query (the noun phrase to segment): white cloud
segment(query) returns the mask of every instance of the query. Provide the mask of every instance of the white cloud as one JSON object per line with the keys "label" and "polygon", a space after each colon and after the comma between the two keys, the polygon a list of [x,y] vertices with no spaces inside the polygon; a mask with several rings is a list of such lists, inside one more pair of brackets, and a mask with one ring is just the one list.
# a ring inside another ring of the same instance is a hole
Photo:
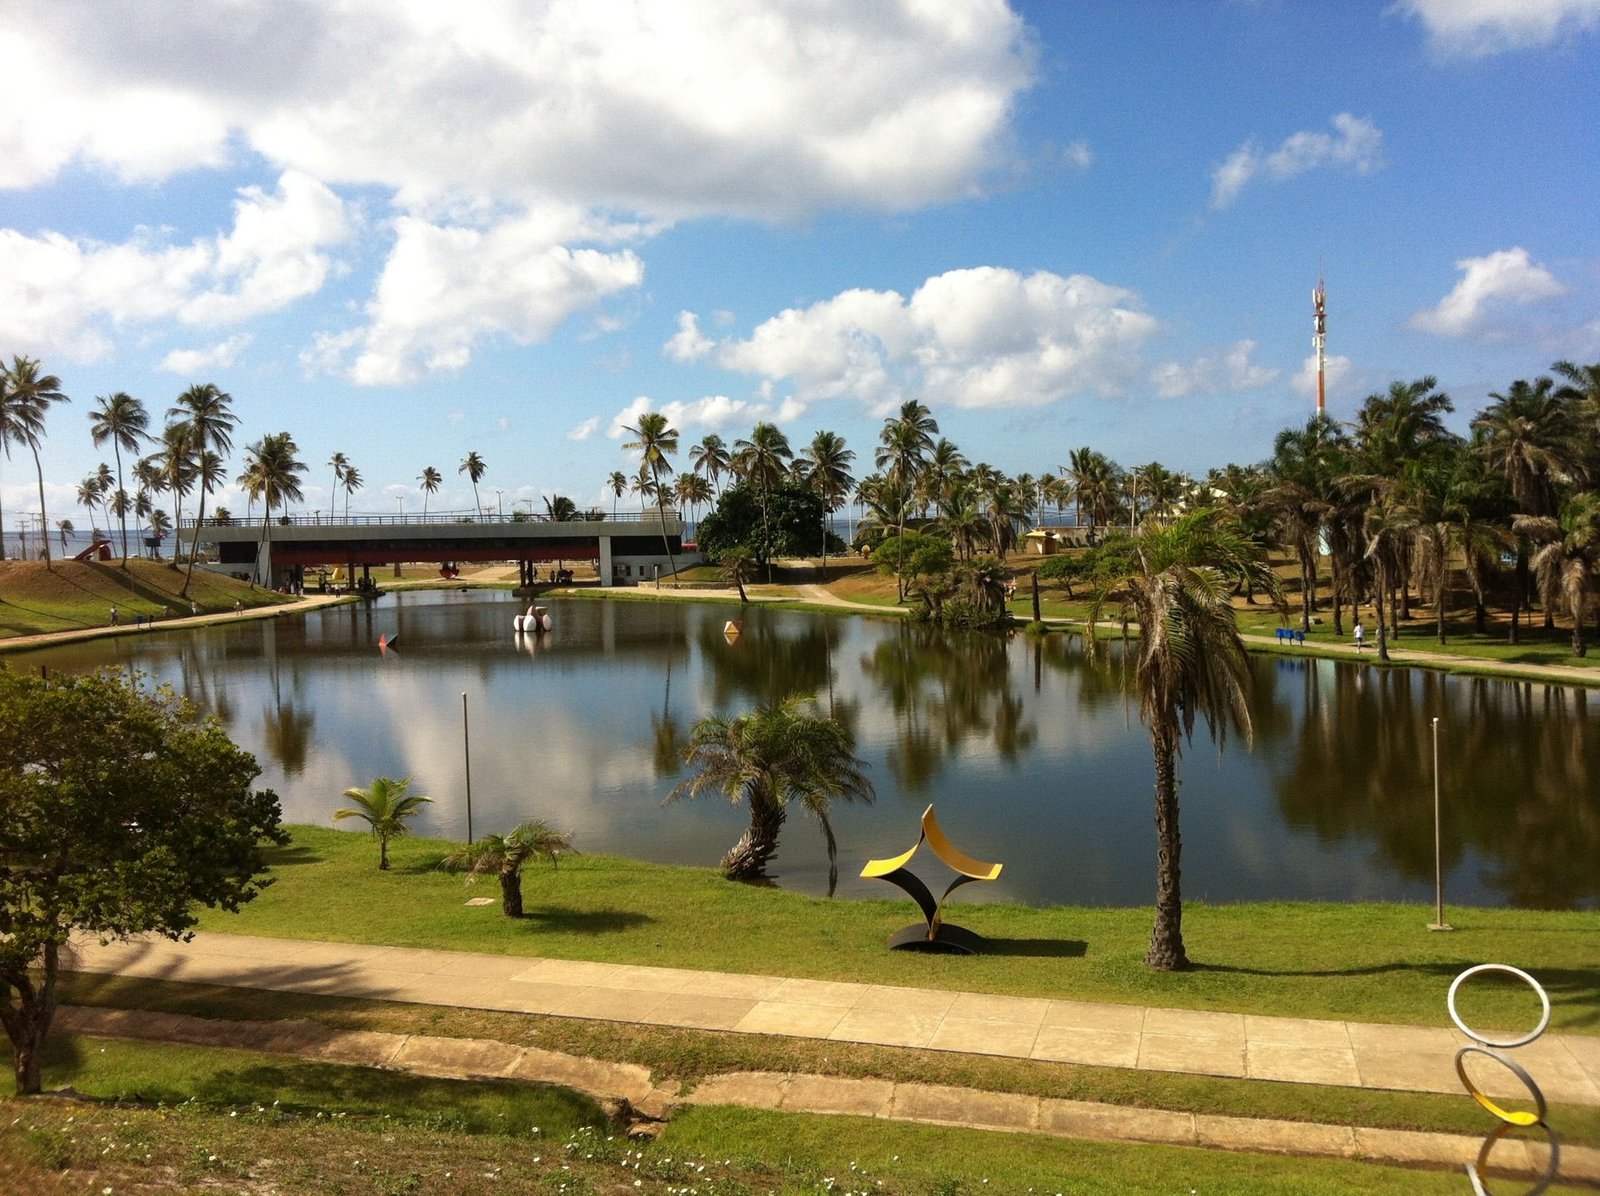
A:
{"label": "white cloud", "polygon": [[1476,57],[1541,46],[1600,27],[1600,0],[1399,0],[1388,10],[1413,17],[1423,23],[1433,49],[1445,55]]}
{"label": "white cloud", "polygon": [[706,356],[714,347],[714,343],[699,330],[697,314],[689,311],[681,311],[678,316],[678,331],[663,345],[663,352],[672,360],[682,362],[698,360]]}
{"label": "white cloud", "polygon": [[1532,262],[1525,248],[1515,247],[1478,258],[1463,258],[1455,263],[1463,276],[1454,288],[1434,307],[1417,312],[1408,322],[1408,327],[1446,337],[1494,336],[1494,323],[1509,307],[1530,305],[1565,294],[1566,289],[1547,269]]}
{"label": "white cloud", "polygon": [[94,5],[12,0],[0,49],[12,73],[0,102],[0,185],[27,186],[47,181],[74,161],[103,166],[126,178],[159,179],[188,168],[218,166],[236,143],[330,183],[375,185],[404,192],[407,204],[464,193],[514,203],[554,199],[673,218],[711,212],[770,218],[799,217],[838,205],[900,210],[966,193],[1003,152],[1012,102],[1032,81],[1032,51],[1022,20],[1001,0],[860,5],[713,0],[547,1],[495,0],[446,5],[370,0],[232,0],[223,6],[171,0],[102,0]]}
{"label": "white cloud", "polygon": [[1228,208],[1248,184],[1261,177],[1274,181],[1282,181],[1314,169],[1339,166],[1351,168],[1358,174],[1366,174],[1382,165],[1381,155],[1382,133],[1370,120],[1342,113],[1332,118],[1334,133],[1303,131],[1294,133],[1269,152],[1264,152],[1251,140],[1232,153],[1213,173],[1212,209]]}
{"label": "white cloud", "polygon": [[759,325],[748,339],[719,340],[712,359],[725,368],[754,375],[770,385],[785,380],[794,387],[787,399],[803,404],[848,396],[881,411],[914,394],[929,404],[979,408],[1039,405],[1077,394],[1119,395],[1141,371],[1137,348],[1157,329],[1157,320],[1140,310],[1137,294],[1081,274],[1067,277],[1043,271],[1026,276],[1009,269],[982,267],[953,271],[928,279],[909,299],[890,291],[850,290],[806,308],[787,310]]}
{"label": "white cloud", "polygon": [[637,426],[639,417],[646,412],[657,411],[667,417],[669,425],[682,432],[691,428],[708,431],[720,431],[732,428],[747,429],[762,420],[783,422],[797,417],[805,411],[803,406],[790,404],[752,403],[716,394],[688,402],[672,401],[657,405],[647,396],[639,396],[613,417],[606,433],[608,438],[620,440],[628,434],[627,428]]}
{"label": "white cloud", "polygon": [[589,440],[598,429],[601,421],[600,416],[592,416],[582,421],[567,431],[566,438],[571,441],[580,442]]}
{"label": "white cloud", "polygon": [[232,230],[173,246],[161,230],[140,230],[127,242],[107,245],[47,231],[32,238],[13,229],[0,229],[0,341],[30,345],[34,351],[81,361],[104,357],[110,350],[110,328],[170,320],[187,326],[207,328],[236,324],[263,313],[278,310],[318,290],[336,266],[326,250],[349,240],[354,228],[345,205],[329,189],[302,174],[286,172],[271,195],[257,187],[243,188],[235,204]]}
{"label": "white cloud", "polygon": [[201,349],[175,350],[168,353],[157,365],[157,369],[180,375],[195,375],[212,369],[232,367],[254,338],[247,332]]}
{"label": "white cloud", "polygon": [[576,213],[534,210],[486,228],[434,224],[416,217],[402,216],[394,222],[396,241],[365,310],[369,322],[362,330],[322,334],[302,360],[308,369],[341,372],[362,385],[393,385],[412,381],[426,373],[464,368],[480,341],[504,336],[521,345],[543,340],[575,312],[593,308],[608,295],[639,285],[643,276],[643,262],[629,249],[614,253],[587,247],[571,248],[557,241],[573,234],[612,240],[613,230],[579,219]]}
{"label": "white cloud", "polygon": [[1278,369],[1255,364],[1250,359],[1257,347],[1255,340],[1243,339],[1221,353],[1203,354],[1192,363],[1168,362],[1157,366],[1150,375],[1159,396],[1166,398],[1177,398],[1196,392],[1208,394],[1231,393],[1260,389],[1274,383],[1282,373]]}
{"label": "white cloud", "polygon": [[[1329,395],[1342,390],[1356,377],[1352,361],[1348,356],[1330,355],[1325,359],[1325,391]],[[1315,396],[1317,389],[1317,376],[1316,357],[1314,354],[1304,359],[1300,370],[1293,379],[1292,386],[1295,392],[1307,397]]]}

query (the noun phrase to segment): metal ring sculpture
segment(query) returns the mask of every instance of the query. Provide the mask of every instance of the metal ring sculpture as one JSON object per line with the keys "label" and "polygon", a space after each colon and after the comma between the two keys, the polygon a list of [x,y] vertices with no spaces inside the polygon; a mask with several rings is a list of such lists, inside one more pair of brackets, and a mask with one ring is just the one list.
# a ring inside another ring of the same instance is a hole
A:
{"label": "metal ring sculpture", "polygon": [[[1544,1173],[1524,1196],[1535,1196],[1546,1191],[1557,1176],[1560,1158],[1559,1140],[1555,1132],[1546,1122],[1547,1104],[1544,1094],[1527,1070],[1495,1048],[1511,1049],[1531,1043],[1543,1034],[1549,1024],[1551,1009],[1548,995],[1536,979],[1526,972],[1509,965],[1489,963],[1470,967],[1455,978],[1448,992],[1447,1005],[1452,1022],[1474,1043],[1461,1048],[1455,1056],[1455,1069],[1466,1091],[1501,1123],[1486,1137],[1477,1157],[1466,1169],[1476,1196],[1492,1196],[1483,1177],[1494,1146],[1514,1128],[1538,1127],[1543,1130],[1549,1142],[1549,1161]],[[1470,1027],[1459,1014],[1456,1005],[1458,989],[1470,978],[1481,973],[1501,973],[1513,976],[1525,982],[1541,1000],[1542,1017],[1530,1033],[1507,1039],[1492,1038]],[[1505,1109],[1480,1089],[1468,1075],[1465,1062],[1469,1054],[1481,1054],[1498,1062],[1521,1080],[1535,1104],[1534,1112]]]}

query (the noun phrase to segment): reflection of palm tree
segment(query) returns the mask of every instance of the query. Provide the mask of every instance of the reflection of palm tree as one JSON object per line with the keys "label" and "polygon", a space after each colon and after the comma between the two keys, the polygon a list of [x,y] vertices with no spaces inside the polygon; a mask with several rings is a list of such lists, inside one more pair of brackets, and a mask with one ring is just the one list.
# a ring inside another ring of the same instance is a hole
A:
{"label": "reflection of palm tree", "polygon": [[725,855],[720,865],[727,878],[747,880],[760,877],[778,848],[778,836],[791,802],[799,802],[821,825],[827,844],[831,870],[836,867],[837,846],[829,818],[832,799],[872,801],[874,791],[853,751],[853,738],[842,724],[815,712],[814,698],[793,697],[730,721],[717,716],[700,720],[693,729],[685,762],[699,771],[674,789],[668,800],[697,796],[708,790],[719,790],[733,803],[746,802],[751,823],[737,844]]}
{"label": "reflection of palm tree", "polygon": [[1141,717],[1149,732],[1156,773],[1155,799],[1158,848],[1156,919],[1145,964],[1159,970],[1177,970],[1189,966],[1181,931],[1180,850],[1177,760],[1198,714],[1220,743],[1231,721],[1248,737],[1251,727],[1247,696],[1249,663],[1228,598],[1235,579],[1253,572],[1262,588],[1276,593],[1277,579],[1258,554],[1260,550],[1212,509],[1202,509],[1170,523],[1152,519],[1140,525],[1126,568],[1099,583],[1089,622],[1094,623],[1111,594],[1119,592],[1140,626],[1136,675]]}
{"label": "reflection of palm tree", "polygon": [[273,708],[264,709],[262,714],[265,743],[268,751],[280,764],[286,777],[294,777],[304,770],[316,722],[315,710],[297,708],[293,702],[285,703],[277,700]]}
{"label": "reflection of palm tree", "polygon": [[506,835],[487,835],[472,844],[462,846],[445,857],[439,866],[450,871],[468,871],[469,881],[479,875],[494,874],[498,877],[502,896],[502,912],[506,917],[521,918],[524,914],[521,882],[523,865],[545,858],[556,865],[560,854],[576,854],[569,833],[554,831],[543,819],[522,823]]}
{"label": "reflection of palm tree", "polygon": [[422,804],[432,802],[430,797],[408,794],[410,779],[378,777],[365,789],[353,787],[344,790],[343,795],[353,806],[337,808],[333,814],[335,820],[358,818],[367,822],[380,845],[379,870],[389,870],[388,846],[391,839],[402,837],[409,833],[408,821],[421,812]]}

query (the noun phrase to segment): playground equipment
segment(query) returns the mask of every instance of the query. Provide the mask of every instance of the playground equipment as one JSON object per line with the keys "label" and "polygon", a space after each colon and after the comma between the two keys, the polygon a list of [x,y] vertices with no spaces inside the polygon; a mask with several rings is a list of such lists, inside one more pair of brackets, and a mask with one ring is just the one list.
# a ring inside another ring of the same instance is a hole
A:
{"label": "playground equipment", "polygon": [[[934,807],[931,803],[921,816],[921,835],[912,848],[896,857],[869,861],[861,873],[861,877],[883,879],[901,888],[916,901],[925,917],[925,924],[909,926],[891,936],[888,942],[890,949],[942,953],[976,954],[982,950],[984,939],[972,931],[943,921],[943,905],[957,888],[976,880],[993,881],[1001,874],[1003,864],[980,861],[963,853],[950,842],[935,818]],[[927,885],[905,867],[925,840],[943,863],[959,874],[936,901]]]}

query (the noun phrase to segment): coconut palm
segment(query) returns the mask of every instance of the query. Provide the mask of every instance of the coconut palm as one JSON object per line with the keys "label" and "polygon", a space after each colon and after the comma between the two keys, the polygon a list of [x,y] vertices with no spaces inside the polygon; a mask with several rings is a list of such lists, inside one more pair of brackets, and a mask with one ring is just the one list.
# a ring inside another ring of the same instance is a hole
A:
{"label": "coconut palm", "polygon": [[298,447],[289,432],[266,435],[246,449],[246,467],[239,480],[251,502],[263,501],[265,505],[262,529],[262,550],[258,550],[258,564],[269,541],[272,510],[275,505],[301,500],[303,496],[300,478],[306,471],[306,466],[298,459]]}
{"label": "coconut palm", "polygon": [[1547,612],[1564,606],[1573,622],[1572,645],[1574,656],[1586,656],[1585,621],[1600,585],[1600,499],[1600,492],[1586,492],[1569,499],[1556,518],[1521,516],[1515,520],[1516,529],[1540,545],[1530,562]]}
{"label": "coconut palm", "polygon": [[410,779],[378,777],[366,788],[350,787],[341,795],[352,802],[352,806],[337,808],[333,814],[335,820],[358,818],[368,823],[380,846],[379,870],[389,870],[388,845],[391,840],[409,834],[409,820],[421,812],[421,805],[432,802],[430,797],[408,794]]}
{"label": "coconut palm", "polygon": [[172,530],[173,524],[172,518],[163,509],[152,509],[147,514],[148,526],[150,533],[150,538],[154,543],[153,552],[155,559],[160,560],[160,544]]}
{"label": "coconut palm", "polygon": [[[117,490],[124,489],[121,452],[125,449],[133,455],[148,437],[149,413],[140,400],[124,392],[116,392],[96,398],[97,407],[90,413],[92,441],[97,448],[109,440],[113,446],[116,463]],[[121,532],[123,568],[127,568],[128,547],[126,521],[126,502],[121,517]]]}
{"label": "coconut palm", "polygon": [[668,802],[714,790],[722,793],[732,803],[746,802],[750,816],[750,827],[720,863],[725,877],[747,881],[760,877],[778,848],[778,837],[790,803],[798,801],[822,826],[832,867],[836,857],[836,842],[828,816],[832,799],[871,801],[875,792],[863,771],[864,763],[853,753],[853,737],[842,723],[818,713],[812,696],[793,696],[775,704],[764,704],[751,713],[731,720],[715,715],[696,722],[683,759],[696,773],[674,788]]}
{"label": "coconut palm", "polygon": [[1300,566],[1302,603],[1302,630],[1309,632],[1317,594],[1319,539],[1324,521],[1333,504],[1332,491],[1345,464],[1345,439],[1337,424],[1325,416],[1317,414],[1302,428],[1286,428],[1275,437],[1271,484],[1264,500],[1277,516],[1282,538],[1295,552]]}
{"label": "coconut palm", "polygon": [[[934,447],[934,438],[939,429],[928,408],[916,400],[909,400],[902,404],[898,417],[889,417],[880,433],[880,444],[875,456],[875,467],[884,471],[888,479],[901,485],[909,492],[915,493],[926,462]],[[904,536],[907,510],[903,508],[896,535]],[[903,580],[897,575],[898,598],[905,598]]]}
{"label": "coconut palm", "polygon": [[696,513],[701,505],[710,502],[713,495],[712,485],[706,478],[696,473],[688,472],[679,475],[674,486],[675,501],[682,507],[687,507],[692,513]]}
{"label": "coconut palm", "polygon": [[[196,531],[191,544],[189,568],[179,595],[187,595],[200,545],[199,527],[204,524],[206,499],[213,486],[220,478],[220,456],[232,450],[231,437],[239,422],[231,409],[232,397],[211,383],[194,384],[183,392],[168,412],[168,418],[186,424],[190,430],[190,448],[194,455],[200,487],[200,501],[196,522]],[[209,451],[220,455],[217,469],[205,469],[203,460]]]}
{"label": "coconut palm", "polygon": [[1068,470],[1077,511],[1077,522],[1081,523],[1083,514],[1087,512],[1091,529],[1109,523],[1117,504],[1116,495],[1119,488],[1117,466],[1104,455],[1088,447],[1070,451]]}
{"label": "coconut palm", "polygon": [[623,444],[624,451],[637,451],[640,455],[640,483],[647,472],[657,502],[663,546],[673,578],[677,577],[675,565],[666,533],[665,508],[666,493],[661,483],[662,475],[672,475],[674,470],[668,459],[678,451],[679,431],[669,425],[667,417],[663,413],[646,411],[639,416],[636,425],[623,429],[635,438]]}
{"label": "coconut palm", "polygon": [[13,355],[12,365],[0,370],[0,437],[30,448],[36,466],[42,535],[41,539],[46,567],[50,565],[49,536],[42,531],[48,526],[39,451],[44,432],[45,417],[51,405],[71,401],[62,391],[60,379],[54,375],[42,374],[39,360]]}
{"label": "coconut palm", "polygon": [[1265,564],[1256,546],[1216,509],[1203,508],[1170,521],[1150,518],[1139,528],[1119,569],[1097,581],[1090,617],[1091,626],[1114,596],[1139,625],[1135,680],[1140,702],[1140,717],[1149,733],[1155,768],[1155,802],[1158,849],[1156,916],[1145,963],[1156,970],[1177,970],[1189,966],[1181,928],[1180,836],[1177,761],[1199,715],[1220,746],[1231,723],[1249,742],[1251,726],[1247,697],[1250,674],[1245,650],[1228,598],[1238,579],[1249,573],[1255,585],[1277,596],[1277,577]]}
{"label": "coconut palm", "polygon": [[846,502],[855,484],[849,465],[855,458],[855,452],[848,448],[843,437],[831,431],[819,430],[803,453],[808,465],[806,483],[823,501],[825,514],[822,543],[822,573],[826,577],[828,529],[828,518]]}
{"label": "coconut palm", "polygon": [[326,464],[331,467],[333,472],[333,481],[330,490],[330,506],[329,510],[331,523],[335,510],[337,494],[345,479],[346,473],[350,466],[350,462],[346,454],[341,451],[335,451]]}
{"label": "coconut palm", "polygon": [[345,466],[342,484],[346,494],[346,519],[348,520],[350,512],[350,501],[353,493],[364,485],[364,480],[361,476],[358,469],[352,465]]}
{"label": "coconut palm", "polygon": [[767,581],[771,583],[771,541],[768,518],[770,490],[784,480],[788,464],[793,454],[786,435],[773,424],[761,420],[755,426],[749,439],[735,440],[733,466],[744,482],[755,487],[760,495],[764,549],[762,555],[766,561]]}
{"label": "coconut palm", "polygon": [[442,483],[442,476],[436,468],[429,466],[419,475],[418,480],[424,495],[424,519],[426,519],[429,496],[436,493]]}
{"label": "coconut palm", "polygon": [[474,492],[474,504],[479,518],[483,517],[478,492],[478,483],[486,471],[486,462],[478,452],[471,450],[458,466],[458,473],[465,473],[469,476]]}
{"label": "coconut palm", "polygon": [[706,476],[720,496],[720,477],[730,469],[732,455],[720,435],[712,433],[702,438],[700,442],[690,448],[689,455],[692,465],[692,472]]}
{"label": "coconut palm", "polygon": [[481,875],[492,874],[497,876],[501,887],[502,911],[506,917],[519,918],[525,916],[521,884],[523,865],[546,858],[555,866],[561,854],[577,854],[572,845],[570,832],[556,832],[544,820],[534,820],[521,824],[505,835],[487,835],[473,843],[459,847],[441,860],[440,867],[448,871],[466,871],[469,884]]}
{"label": "coconut palm", "polygon": [[606,485],[614,495],[613,518],[617,518],[617,505],[623,495],[629,491],[629,478],[623,471],[612,471],[607,480]]}
{"label": "coconut palm", "polygon": [[66,553],[70,536],[76,531],[72,520],[64,518],[57,521],[57,526],[61,549],[64,557]]}

